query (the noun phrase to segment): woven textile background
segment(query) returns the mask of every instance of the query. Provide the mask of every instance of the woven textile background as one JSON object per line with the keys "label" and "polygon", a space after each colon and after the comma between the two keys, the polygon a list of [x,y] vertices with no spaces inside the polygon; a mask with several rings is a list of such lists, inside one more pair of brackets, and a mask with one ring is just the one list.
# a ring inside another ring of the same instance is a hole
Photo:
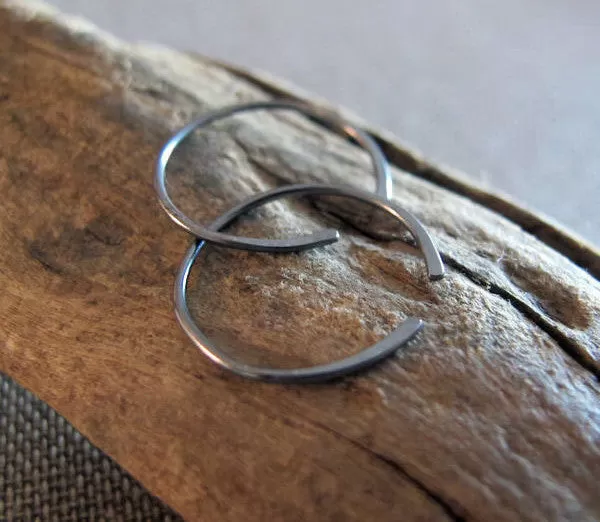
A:
{"label": "woven textile background", "polygon": [[96,448],[50,407],[8,377],[0,374],[0,521],[5,522],[38,520],[61,521],[136,521],[151,520],[180,521],[180,517],[159,500],[151,495],[135,480],[113,461]]}

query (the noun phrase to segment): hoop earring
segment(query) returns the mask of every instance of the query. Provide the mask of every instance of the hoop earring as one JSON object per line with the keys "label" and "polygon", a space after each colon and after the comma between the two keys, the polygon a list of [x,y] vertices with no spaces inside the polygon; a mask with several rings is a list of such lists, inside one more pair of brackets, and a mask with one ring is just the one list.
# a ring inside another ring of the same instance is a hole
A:
{"label": "hoop earring", "polygon": [[382,199],[392,199],[392,183],[387,161],[379,147],[368,134],[333,115],[317,108],[289,101],[269,101],[236,105],[213,111],[206,114],[182,128],[169,139],[161,150],[157,161],[154,184],[160,204],[173,221],[187,231],[199,238],[216,245],[230,248],[266,252],[286,252],[302,250],[330,244],[338,240],[340,234],[334,229],[326,229],[309,235],[287,239],[264,239],[243,237],[222,233],[210,227],[206,227],[189,218],[178,208],[169,196],[166,186],[166,167],[171,156],[179,144],[195,130],[206,126],[216,121],[238,113],[257,110],[289,110],[301,113],[325,127],[335,129],[353,140],[368,152],[372,160],[377,182],[376,192]]}
{"label": "hoop earring", "polygon": [[[180,266],[175,282],[174,295],[176,316],[184,331],[196,346],[216,364],[243,377],[271,382],[294,383],[322,382],[347,375],[369,367],[392,354],[416,335],[424,325],[423,320],[416,318],[407,318],[385,338],[356,354],[331,363],[294,369],[283,369],[251,365],[239,362],[214,345],[200,329],[191,316],[187,303],[187,283],[194,262],[205,245],[206,241],[195,241],[188,250]],[[307,184],[284,186],[249,198],[221,216],[208,227],[211,231],[220,230],[244,213],[267,202],[289,195],[318,195],[339,196],[361,201],[384,211],[406,226],[414,237],[424,256],[430,281],[444,277],[444,266],[434,242],[418,219],[411,213],[383,197],[359,190],[341,186]]]}

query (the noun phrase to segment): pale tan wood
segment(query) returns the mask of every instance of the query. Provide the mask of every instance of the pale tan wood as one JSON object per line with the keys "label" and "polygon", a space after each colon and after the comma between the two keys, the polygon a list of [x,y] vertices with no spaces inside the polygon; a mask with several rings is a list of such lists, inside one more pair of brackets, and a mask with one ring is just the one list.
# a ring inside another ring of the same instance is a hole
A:
{"label": "pale tan wood", "polygon": [[[0,211],[1,369],[42,397],[157,494],[190,520],[593,520],[600,517],[597,481],[600,459],[599,357],[600,285],[585,270],[499,214],[463,196],[447,181],[428,182],[420,173],[394,169],[395,197],[422,219],[437,239],[450,268],[446,280],[428,283],[417,251],[401,242],[373,241],[359,231],[378,237],[389,235],[386,224],[360,209],[356,218],[334,202],[318,202],[339,217],[331,217],[306,202],[282,202],[269,206],[235,228],[248,234],[281,236],[334,223],[344,234],[338,245],[297,255],[270,255],[211,250],[196,273],[190,301],[201,325],[241,356],[285,365],[320,361],[354,351],[386,333],[406,314],[422,316],[429,324],[418,341],[372,371],[337,383],[317,386],[275,386],[249,382],[221,372],[193,348],[174,321],[170,296],[174,273],[189,240],[159,209],[152,188],[153,164],[160,146],[172,130],[207,108],[268,96],[266,85],[207,60],[162,49],[126,46],[80,22],[59,18],[40,4],[14,4],[0,9],[0,186],[4,198]],[[329,180],[372,188],[365,157],[355,148],[298,117],[284,114],[238,118],[192,140],[176,158],[169,180],[179,204],[205,223],[245,195],[288,181]],[[554,228],[564,247],[584,254],[576,261],[590,268],[598,261],[591,249]],[[402,148],[388,143],[388,150],[401,158]]]}

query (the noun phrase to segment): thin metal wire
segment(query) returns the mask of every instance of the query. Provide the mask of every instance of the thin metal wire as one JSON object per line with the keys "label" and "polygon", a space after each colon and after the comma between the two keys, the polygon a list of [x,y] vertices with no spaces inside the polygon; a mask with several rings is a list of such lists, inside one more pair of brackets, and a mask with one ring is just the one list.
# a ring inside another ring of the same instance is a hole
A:
{"label": "thin metal wire", "polygon": [[242,237],[219,232],[196,222],[184,214],[171,199],[166,188],[166,167],[171,156],[179,144],[195,130],[207,126],[216,121],[238,113],[257,110],[291,110],[305,115],[327,128],[332,128],[352,139],[367,151],[371,157],[376,177],[376,194],[385,199],[392,199],[392,182],[387,161],[379,147],[367,133],[345,122],[335,115],[312,106],[290,101],[265,101],[261,102],[236,105],[213,111],[206,114],[182,128],[169,139],[163,147],[157,161],[155,177],[155,187],[161,206],[174,222],[196,237],[217,245],[237,249],[270,252],[282,252],[297,251],[333,243],[339,239],[339,232],[334,229],[327,229],[304,236],[286,239],[266,239]]}
{"label": "thin metal wire", "polygon": [[[189,248],[182,261],[175,281],[174,296],[176,316],[183,329],[192,341],[207,357],[220,366],[246,378],[283,383],[301,383],[326,381],[353,373],[371,366],[392,354],[416,335],[424,325],[421,319],[410,317],[406,319],[384,339],[354,355],[326,364],[294,369],[283,369],[251,365],[237,361],[215,345],[200,329],[193,319],[187,304],[187,284],[193,263],[205,245],[206,241],[195,241]],[[406,226],[414,237],[424,256],[430,281],[444,277],[444,266],[434,242],[419,220],[411,213],[381,196],[355,189],[339,186],[305,184],[284,186],[249,198],[221,216],[208,227],[211,231],[217,231],[228,225],[244,213],[270,201],[289,195],[318,195],[339,196],[361,201],[384,211]]]}

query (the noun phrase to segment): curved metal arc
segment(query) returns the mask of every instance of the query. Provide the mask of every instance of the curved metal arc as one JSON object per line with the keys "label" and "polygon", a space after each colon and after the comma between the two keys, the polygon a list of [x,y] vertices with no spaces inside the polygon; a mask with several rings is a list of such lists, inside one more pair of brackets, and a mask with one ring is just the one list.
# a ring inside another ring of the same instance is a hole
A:
{"label": "curved metal arc", "polygon": [[195,236],[221,246],[239,249],[270,252],[282,252],[297,251],[333,243],[339,239],[338,231],[330,228],[305,236],[287,239],[265,239],[234,236],[202,225],[189,218],[178,208],[169,196],[166,186],[166,167],[171,156],[179,144],[196,129],[203,127],[223,118],[242,112],[269,109],[273,110],[280,109],[292,110],[311,117],[326,127],[332,127],[353,139],[369,153],[372,159],[377,181],[377,194],[386,199],[390,199],[392,192],[391,177],[387,161],[380,148],[368,134],[344,122],[335,116],[307,105],[286,101],[268,101],[236,105],[210,112],[183,127],[170,138],[162,148],[157,161],[154,184],[161,206],[174,222]]}
{"label": "curved metal arc", "polygon": [[[407,318],[388,336],[371,346],[354,355],[327,364],[295,369],[282,369],[256,366],[238,362],[214,345],[202,332],[192,318],[187,303],[187,284],[191,268],[206,242],[198,240],[189,248],[180,266],[176,279],[174,293],[176,317],[186,333],[197,347],[215,363],[243,377],[282,383],[296,383],[319,382],[332,379],[353,373],[366,368],[380,361],[393,353],[417,334],[423,326],[423,321],[415,318]],[[236,207],[230,210],[210,225],[211,230],[223,228],[245,212],[271,200],[291,194],[318,194],[339,195],[356,199],[377,206],[408,226],[415,236],[425,255],[430,279],[438,279],[444,276],[444,268],[434,243],[420,223],[412,214],[372,194],[343,187],[312,185],[291,185],[250,198]],[[428,254],[427,248],[433,249]]]}

